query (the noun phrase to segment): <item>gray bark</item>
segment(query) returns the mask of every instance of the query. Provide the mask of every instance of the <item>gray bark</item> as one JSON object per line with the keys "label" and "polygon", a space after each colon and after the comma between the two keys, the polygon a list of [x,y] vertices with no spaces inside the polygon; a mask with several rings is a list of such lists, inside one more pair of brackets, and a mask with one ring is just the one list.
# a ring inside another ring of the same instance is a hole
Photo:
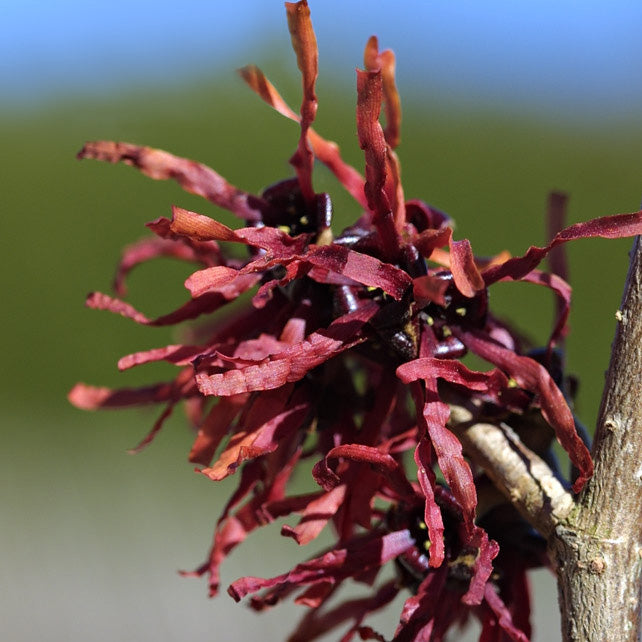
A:
{"label": "gray bark", "polygon": [[631,255],[631,262],[621,306],[616,315],[618,323],[597,426],[592,454],[595,464],[595,473],[576,501],[576,506],[551,542],[552,556],[557,566],[560,606],[562,613],[564,641],[594,640],[637,641],[640,637],[640,582],[642,566],[642,246],[637,236]]}
{"label": "gray bark", "polygon": [[641,631],[640,604],[642,581],[642,245],[638,236],[635,240],[621,306],[616,314],[617,326],[592,452],[596,472],[576,499],[566,492],[546,463],[521,442],[517,434],[506,425],[485,423],[474,405],[456,398],[451,398],[451,428],[459,437],[469,457],[486,472],[498,488],[530,523],[547,539],[552,564],[557,573],[564,642],[638,642]]}

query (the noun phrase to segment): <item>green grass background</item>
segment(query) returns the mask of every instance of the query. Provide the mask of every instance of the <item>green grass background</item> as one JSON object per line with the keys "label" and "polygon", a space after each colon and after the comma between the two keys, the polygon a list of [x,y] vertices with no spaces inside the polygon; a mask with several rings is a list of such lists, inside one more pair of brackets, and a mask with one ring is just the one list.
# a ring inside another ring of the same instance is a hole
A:
{"label": "green grass background", "polygon": [[[84,140],[115,139],[150,145],[205,162],[240,187],[253,192],[292,173],[287,163],[298,138],[297,126],[272,112],[238,83],[227,78],[206,78],[201,85],[91,99],[76,97],[28,110],[0,112],[1,160],[3,330],[2,334],[0,492],[2,508],[0,582],[0,638],[10,640],[106,640],[262,639],[277,640],[293,624],[299,607],[284,607],[256,618],[224,594],[210,603],[204,582],[179,578],[174,570],[195,567],[205,556],[217,514],[236,479],[217,485],[193,473],[186,459],[192,437],[180,417],[172,418],[151,449],[134,458],[125,454],[154,422],[156,411],[85,413],[68,406],[65,394],[77,380],[106,385],[132,385],[156,380],[170,371],[161,365],[118,374],[115,364],[120,355],[170,342],[175,330],[143,328],[107,313],[85,310],[82,301],[89,290],[108,291],[120,248],[145,234],[144,222],[169,213],[172,203],[233,223],[232,217],[169,182],[154,182],[130,168],[74,159]],[[642,127],[637,123],[531,118],[526,111],[446,104],[415,89],[401,87],[406,96],[401,157],[406,196],[421,198],[448,212],[457,221],[456,238],[469,237],[478,255],[507,249],[516,254],[545,241],[545,201],[550,188],[570,192],[569,222],[637,209],[642,193]],[[631,241],[580,241],[568,247],[574,296],[568,351],[569,370],[580,375],[579,414],[590,427],[595,422]],[[320,79],[318,131],[340,143],[345,157],[361,169],[363,163],[354,130],[354,91],[345,80]],[[129,300],[146,313],[159,314],[177,306],[187,297],[182,282],[189,272],[187,266],[160,259],[132,275]],[[224,584],[243,574],[276,574],[307,554],[290,540],[280,541],[277,527],[253,537],[223,569]],[[540,289],[520,284],[498,284],[490,291],[495,310],[516,320],[521,328],[543,343],[551,327],[552,298]],[[333,194],[338,228],[356,218],[358,209],[323,168],[317,168],[315,187]],[[537,640],[556,639],[555,604],[551,580],[543,579]],[[279,85],[296,106],[299,92],[294,76],[286,74]],[[389,633],[396,623],[397,611],[378,621]]]}

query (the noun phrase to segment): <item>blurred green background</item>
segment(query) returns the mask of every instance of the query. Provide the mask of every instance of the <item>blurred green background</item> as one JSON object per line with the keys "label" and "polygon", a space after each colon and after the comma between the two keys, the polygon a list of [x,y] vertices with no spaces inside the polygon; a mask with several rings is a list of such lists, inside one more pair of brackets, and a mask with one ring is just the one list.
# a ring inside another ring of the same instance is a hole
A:
{"label": "blurred green background", "polygon": [[[83,92],[22,107],[9,103],[0,110],[3,291],[4,295],[0,492],[1,501],[0,638],[8,640],[85,641],[216,639],[277,639],[295,623],[299,608],[287,606],[257,617],[225,596],[209,602],[204,581],[181,579],[174,571],[199,565],[208,550],[213,525],[235,479],[216,485],[193,472],[187,458],[192,436],[178,412],[148,451],[134,457],[125,454],[153,424],[157,410],[85,413],[68,406],[65,395],[77,380],[114,387],[155,381],[172,371],[160,365],[118,374],[115,363],[121,355],[171,342],[176,330],[144,328],[122,318],[82,307],[90,290],[108,291],[121,247],[145,235],[144,222],[170,214],[171,203],[233,223],[232,217],[168,182],[153,182],[130,168],[74,159],[85,140],[114,139],[156,146],[208,164],[238,186],[253,192],[292,173],[287,163],[299,137],[296,125],[273,113],[229,74],[215,73],[184,83],[166,83],[162,88],[138,90],[132,87],[92,98]],[[637,210],[642,191],[642,126],[634,115],[605,118],[539,113],[509,105],[457,101],[423,90],[408,77],[400,86],[405,110],[400,155],[407,198],[423,198],[455,218],[457,238],[469,237],[477,254],[523,253],[530,244],[545,244],[545,207],[548,190],[561,189],[570,193],[569,223],[613,213]],[[568,370],[581,376],[578,413],[589,427],[595,422],[631,241],[581,241],[568,246],[574,300],[568,349]],[[361,169],[364,162],[355,137],[352,71],[355,59],[319,79],[318,132],[340,143],[345,158]],[[189,267],[160,259],[135,271],[130,281],[130,301],[152,316],[177,307],[188,296],[182,284]],[[512,319],[538,342],[544,342],[552,324],[552,299],[545,291],[524,284],[498,284],[490,291],[495,311]],[[304,555],[291,540],[280,541],[276,527],[251,538],[223,569],[224,585],[244,574],[279,574]],[[294,106],[299,102],[298,81],[292,58],[254,44],[258,53],[253,55]],[[549,576],[539,575],[537,640],[557,638],[554,590]],[[355,219],[359,211],[323,167],[315,175],[317,191],[328,190],[334,199],[337,229]],[[389,633],[395,626],[397,611],[377,621]]]}

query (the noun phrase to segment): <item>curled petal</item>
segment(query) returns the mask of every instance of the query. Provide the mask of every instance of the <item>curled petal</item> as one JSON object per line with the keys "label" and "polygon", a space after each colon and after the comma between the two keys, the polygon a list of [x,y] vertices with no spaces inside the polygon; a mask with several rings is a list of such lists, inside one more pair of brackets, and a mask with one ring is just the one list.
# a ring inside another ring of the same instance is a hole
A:
{"label": "curled petal", "polygon": [[204,348],[200,346],[174,345],[170,345],[164,347],[130,354],[123,357],[118,361],[118,366],[119,370],[123,371],[136,366],[163,360],[175,365],[184,366],[189,364],[198,356],[203,353]]}
{"label": "curled petal", "polygon": [[450,414],[450,410],[447,404],[439,400],[436,376],[424,377],[425,392],[415,386],[412,390],[420,424],[424,426],[427,435],[432,443],[437,459],[438,466],[458,503],[463,515],[463,524],[469,541],[473,536],[475,527],[474,522],[477,503],[477,494],[471,470],[463,455],[461,444],[455,435],[446,427]]}
{"label": "curled petal", "polygon": [[573,486],[574,492],[579,492],[593,473],[593,463],[588,449],[577,433],[573,416],[563,395],[546,369],[539,363],[528,357],[518,355],[487,337],[482,332],[473,330],[467,331],[455,330],[455,333],[474,353],[505,371],[515,380],[520,387],[537,395],[543,416],[554,430],[558,440],[580,473]]}
{"label": "curled petal", "polygon": [[473,565],[473,573],[468,590],[462,598],[462,602],[469,605],[476,605],[481,603],[484,597],[484,593],[493,569],[492,565],[492,561],[497,555],[499,551],[499,546],[494,540],[490,540],[486,532],[479,527],[475,527],[475,531],[472,542],[478,549],[477,557]]}
{"label": "curled petal", "polygon": [[287,321],[281,333],[279,340],[284,343],[291,344],[295,344],[304,340],[305,334],[306,322],[304,318],[291,317]]}
{"label": "curled petal", "polygon": [[398,254],[400,245],[399,232],[394,219],[391,203],[385,191],[387,158],[387,145],[379,120],[382,96],[382,79],[380,70],[372,72],[357,70],[357,87],[358,91],[357,114],[357,124],[360,146],[365,151],[366,167],[366,177],[365,192],[369,209],[373,215],[373,221],[388,255],[393,258]]}
{"label": "curled petal", "polygon": [[263,249],[273,258],[288,258],[294,255],[304,252],[309,242],[305,234],[293,238],[279,229],[266,226],[245,228],[234,230],[211,218],[174,206],[173,211],[173,216],[170,227],[173,233],[196,240],[203,241],[212,240],[234,242],[249,245]]}
{"label": "curled petal", "polygon": [[[440,618],[448,624],[456,618],[456,605],[448,591],[444,590],[447,577],[447,565],[442,565],[439,569],[429,574],[421,583],[415,594],[410,597],[405,601],[402,611],[399,624],[392,642],[430,642],[435,625]],[[442,625],[441,629],[447,628]]]}
{"label": "curled petal", "polygon": [[313,160],[313,156],[307,140],[310,126],[316,116],[317,106],[317,98],[315,92],[315,85],[318,74],[318,52],[316,39],[310,18],[310,11],[306,0],[298,2],[285,4],[292,44],[296,54],[299,69],[302,73],[303,91],[303,98],[301,110],[301,133],[297,150],[289,161],[296,169],[302,193],[307,202],[311,202],[314,197],[314,192],[311,179]]}
{"label": "curled petal", "polygon": [[438,229],[426,229],[413,239],[413,243],[421,255],[427,258],[432,258],[432,256],[437,249],[449,244],[452,237],[452,229],[449,227],[442,227]]}
{"label": "curled petal", "polygon": [[450,265],[455,283],[460,292],[466,297],[472,298],[485,287],[484,281],[475,263],[470,243],[467,239],[459,241],[452,241],[452,236],[450,242]]}
{"label": "curled petal", "polygon": [[244,242],[242,238],[238,236],[233,229],[209,217],[175,206],[172,206],[172,218],[169,224],[169,232],[180,237],[184,236],[196,241],[208,241],[212,240],[234,242]]}
{"label": "curled petal", "polygon": [[[238,487],[227,503],[218,521],[213,543],[208,560],[193,572],[182,572],[181,575],[193,577],[209,573],[210,596],[217,595],[219,584],[219,566],[234,548],[243,542],[251,532],[274,520],[263,507],[283,500],[286,486],[300,457],[301,452],[299,448],[293,451],[283,448],[259,460],[248,462],[242,470]],[[231,516],[230,511],[253,490],[255,490],[247,502]]]}
{"label": "curled petal", "polygon": [[89,410],[95,410],[99,408],[120,408],[161,402],[169,400],[174,393],[172,383],[163,383],[141,388],[125,388],[116,390],[105,387],[90,386],[82,383],[77,383],[68,394],[69,401],[78,408]]}
{"label": "curled petal", "polygon": [[[321,137],[311,126],[307,131],[308,140],[316,157],[326,165],[348,192],[363,208],[367,208],[367,202],[364,192],[364,178],[357,170],[345,162],[341,157],[338,145]],[[250,65],[239,70],[240,75],[250,87],[254,91],[268,104],[284,116],[298,122],[300,118],[286,103],[274,87],[267,79],[258,67]]]}
{"label": "curled petal", "polygon": [[620,214],[598,218],[572,225],[557,233],[550,243],[545,247],[531,246],[523,256],[510,258],[503,263],[492,266],[482,272],[486,286],[502,279],[520,279],[537,266],[549,253],[556,246],[576,239],[600,237],[609,239],[629,237],[642,234],[642,211],[628,214]]}
{"label": "curled petal", "polygon": [[317,558],[295,566],[290,572],[270,579],[265,579],[254,577],[246,577],[236,581],[228,588],[228,592],[237,602],[249,594],[267,588],[278,586],[284,588],[322,582],[338,583],[348,577],[357,575],[365,570],[382,566],[412,547],[414,541],[409,531],[405,529],[376,537],[358,538],[347,544],[345,548],[333,550]]}
{"label": "curled petal", "polygon": [[203,469],[200,472],[214,481],[218,481],[235,472],[243,461],[261,456],[276,450],[279,445],[279,440],[288,440],[294,431],[299,428],[309,409],[308,405],[303,403],[287,409],[271,418],[256,430],[238,432],[232,439],[217,461],[211,467]]}
{"label": "curled petal", "polygon": [[129,273],[137,266],[152,259],[159,257],[167,257],[209,265],[213,264],[210,253],[197,252],[194,248],[188,245],[171,240],[161,239],[152,237],[140,241],[127,247],[124,252],[118,265],[113,287],[116,293],[123,297],[126,293],[125,280]]}
{"label": "curled petal", "polygon": [[230,301],[235,299],[243,293],[252,288],[261,278],[260,274],[243,273],[236,269],[224,266],[214,266],[193,273],[184,283],[193,298],[197,298],[206,294],[218,294],[225,300]]}
{"label": "curled petal", "polygon": [[460,503],[467,532],[471,531],[474,522],[477,503],[477,495],[471,470],[463,455],[461,444],[457,438],[446,426],[450,412],[448,405],[438,401],[427,401],[423,410],[423,416],[426,423],[428,432],[436,454],[439,467],[443,474],[455,497]]}
{"label": "curled petal", "polygon": [[265,504],[261,508],[261,512],[269,516],[270,520],[272,520],[289,515],[293,513],[302,513],[310,504],[324,495],[324,491],[308,493],[303,495],[290,496],[280,500],[271,501]]}
{"label": "curled petal", "polygon": [[138,453],[151,443],[162,427],[165,421],[171,414],[176,403],[181,400],[193,396],[195,392],[195,388],[192,378],[192,368],[184,368],[173,381],[148,387],[113,390],[107,388],[88,386],[84,384],[78,384],[68,393],[68,398],[71,403],[82,409],[93,410],[100,408],[120,408],[130,406],[145,405],[151,403],[168,402],[166,407],[150,431],[137,446],[128,451],[133,454]]}
{"label": "curled petal", "polygon": [[247,236],[256,245],[267,249],[268,253],[250,262],[239,270],[224,266],[216,266],[197,271],[187,279],[186,286],[194,297],[210,293],[231,296],[241,288],[248,289],[260,277],[253,273],[262,272],[278,264],[286,268],[286,277],[265,284],[259,294],[259,299],[264,299],[269,291],[277,285],[282,285],[309,272],[313,279],[323,283],[333,283],[338,276],[371,287],[379,288],[397,300],[401,298],[413,282],[406,272],[395,266],[363,253],[352,250],[340,245],[310,246],[305,250],[297,246],[287,247],[291,238],[277,230],[278,235],[264,233],[272,228],[261,228],[257,230],[236,230],[237,235]]}
{"label": "curled petal", "polygon": [[389,146],[394,149],[399,145],[400,141],[401,115],[401,100],[396,86],[395,77],[395,56],[393,51],[389,49],[383,51],[380,55],[381,66],[383,77],[383,86],[386,117],[386,126],[384,133]]}
{"label": "curled petal", "polygon": [[222,397],[210,411],[199,427],[197,435],[189,455],[189,461],[207,466],[209,465],[218,447],[230,428],[232,423],[247,403],[249,395],[243,394],[227,397]]}
{"label": "curled petal", "polygon": [[217,291],[205,293],[190,300],[179,308],[165,315],[152,319],[137,310],[131,305],[121,300],[99,292],[89,293],[85,303],[88,308],[109,311],[130,319],[142,325],[155,326],[173,325],[183,321],[193,319],[203,314],[211,313],[229,303],[235,297],[229,298]]}
{"label": "curled petal", "polygon": [[131,305],[121,300],[99,292],[94,292],[89,294],[85,302],[86,306],[93,309],[106,310],[133,320],[137,323],[145,325],[152,325],[154,321],[138,311]]}
{"label": "curled petal", "polygon": [[361,640],[373,639],[382,641],[386,639],[372,631],[360,626],[364,619],[368,616],[391,602],[399,592],[398,584],[393,580],[381,586],[374,595],[363,598],[357,598],[345,601],[338,605],[322,613],[317,610],[310,610],[302,619],[287,642],[311,642],[328,633],[335,628],[349,621],[354,622],[349,631],[342,637],[341,642],[347,642],[353,638],[354,633],[358,633]]}
{"label": "curled petal", "polygon": [[400,164],[394,150],[400,142],[401,104],[395,81],[395,57],[392,50],[378,51],[378,42],[376,36],[372,36],[367,43],[364,54],[364,66],[368,72],[381,72],[383,97],[386,119],[386,127],[383,133],[387,145],[386,152],[386,169],[385,192],[394,212],[395,228],[400,231],[406,216],[403,190],[400,175]]}
{"label": "curled petal", "polygon": [[400,300],[413,281],[407,273],[393,265],[381,261],[366,254],[354,251],[339,245],[313,247],[303,258],[319,269],[326,269],[337,274],[340,274],[366,286],[379,288],[396,299]]}
{"label": "curled petal", "polygon": [[252,90],[260,96],[264,101],[278,112],[288,118],[299,123],[300,118],[287,104],[275,88],[256,65],[248,65],[238,70],[239,74]]}
{"label": "curled petal", "polygon": [[292,537],[299,545],[303,545],[307,544],[317,537],[326,524],[335,514],[344,500],[346,492],[346,485],[340,485],[325,493],[316,499],[307,504],[303,513],[300,523],[294,528],[284,525],[281,531],[282,535]]}
{"label": "curled petal", "polygon": [[470,390],[482,392],[497,392],[508,387],[508,378],[498,369],[487,372],[472,371],[460,362],[453,360],[446,360],[428,357],[424,357],[405,363],[398,367],[396,372],[398,377],[406,384],[420,379],[441,378],[451,383],[464,386]]}
{"label": "curled petal", "polygon": [[177,234],[172,229],[172,221],[164,217],[160,217],[145,224],[147,227],[158,236],[163,239],[173,241],[179,241],[181,245],[191,248],[196,256],[203,263],[207,265],[225,264],[226,260],[218,243],[214,241],[201,241]]}
{"label": "curled petal", "polygon": [[[213,465],[200,471],[214,481],[218,481],[235,472],[243,461],[265,455],[275,451],[279,444],[279,439],[287,440],[291,433],[300,426],[308,410],[309,403],[305,398],[305,391],[301,388],[290,400],[293,386],[287,385],[255,398],[246,415],[240,419],[238,429]],[[239,400],[245,395],[238,395]]]}
{"label": "curled petal", "polygon": [[519,280],[543,286],[550,289],[557,295],[556,299],[557,303],[557,319],[555,325],[548,342],[549,347],[554,347],[567,334],[568,330],[567,323],[570,311],[571,298],[572,288],[568,283],[556,274],[547,274],[540,271],[541,270],[534,269]]}
{"label": "curled petal", "polygon": [[306,373],[335,355],[363,341],[365,338],[360,332],[365,323],[377,312],[378,307],[374,302],[369,302],[355,312],[344,316],[336,320],[326,329],[311,333],[303,342],[296,344],[260,363],[211,375],[201,372],[196,372],[196,382],[202,394],[226,396],[256,390],[268,390],[282,386],[286,383],[300,380]]}
{"label": "curled petal", "polygon": [[425,275],[413,279],[413,292],[415,300],[419,307],[424,307],[432,302],[442,306],[446,306],[446,301],[444,296],[446,291],[450,285],[448,281],[429,275]]}
{"label": "curled petal", "polygon": [[435,491],[436,477],[432,468],[431,455],[431,446],[425,437],[422,437],[416,447],[414,457],[417,468],[418,480],[425,498],[424,519],[428,532],[430,544],[429,554],[430,566],[437,568],[443,563],[445,554],[443,533],[444,527],[441,511],[435,500]]}
{"label": "curled petal", "polygon": [[328,464],[330,460],[341,458],[356,462],[366,463],[385,476],[392,489],[402,498],[411,499],[415,497],[415,491],[396,460],[390,455],[377,448],[358,444],[345,444],[331,449],[326,455],[324,459],[315,466],[313,474],[318,483],[327,488],[337,485],[331,482],[328,487],[323,483],[331,480],[332,476],[328,474],[329,469]]}
{"label": "curled petal", "polygon": [[395,80],[395,56],[393,51],[389,49],[379,53],[378,48],[378,42],[376,36],[372,36],[367,42],[364,54],[364,67],[369,71],[375,71],[381,69],[383,81],[383,90],[386,118],[386,128],[384,132],[386,141],[392,149],[396,148],[400,141],[401,107],[401,103]]}
{"label": "curled petal", "polygon": [[529,642],[529,638],[519,629],[514,624],[510,612],[500,597],[496,592],[492,584],[488,583],[484,589],[484,599],[496,617],[500,628],[515,642]]}
{"label": "curled petal", "polygon": [[114,163],[121,162],[138,168],[141,172],[154,179],[161,180],[174,179],[188,192],[201,196],[215,204],[234,213],[241,218],[251,221],[259,221],[268,206],[262,199],[251,195],[231,185],[221,176],[209,167],[191,160],[178,157],[161,150],[131,144],[108,141],[87,142],[77,155],[79,159],[89,158]]}

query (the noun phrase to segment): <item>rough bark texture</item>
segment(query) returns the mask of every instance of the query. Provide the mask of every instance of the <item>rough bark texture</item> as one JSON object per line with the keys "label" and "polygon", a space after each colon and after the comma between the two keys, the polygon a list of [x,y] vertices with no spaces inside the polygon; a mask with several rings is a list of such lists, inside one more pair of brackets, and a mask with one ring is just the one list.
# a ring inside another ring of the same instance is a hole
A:
{"label": "rough bark texture", "polygon": [[638,641],[640,634],[640,575],[642,568],[642,247],[638,236],[635,241],[621,307],[616,316],[618,323],[593,448],[595,474],[578,498],[576,507],[551,541],[552,556],[557,565],[559,592],[564,641]]}
{"label": "rough bark texture", "polygon": [[540,457],[525,446],[517,435],[509,426],[502,424],[498,425],[476,421],[476,409],[468,403],[464,405],[452,403],[451,408],[451,426],[463,445],[466,452],[486,473],[496,486],[528,521],[547,539],[553,535],[558,525],[569,515],[574,505],[573,498],[564,488],[551,469]]}
{"label": "rough bark texture", "polygon": [[638,236],[634,244],[621,306],[616,314],[617,328],[593,445],[595,474],[575,501],[565,490],[547,464],[521,442],[517,434],[507,425],[485,423],[475,406],[452,395],[448,400],[451,408],[450,427],[457,433],[469,457],[488,474],[498,488],[530,523],[548,540],[551,559],[557,573],[564,642],[637,642],[642,634],[640,613],[642,584],[642,245]]}

